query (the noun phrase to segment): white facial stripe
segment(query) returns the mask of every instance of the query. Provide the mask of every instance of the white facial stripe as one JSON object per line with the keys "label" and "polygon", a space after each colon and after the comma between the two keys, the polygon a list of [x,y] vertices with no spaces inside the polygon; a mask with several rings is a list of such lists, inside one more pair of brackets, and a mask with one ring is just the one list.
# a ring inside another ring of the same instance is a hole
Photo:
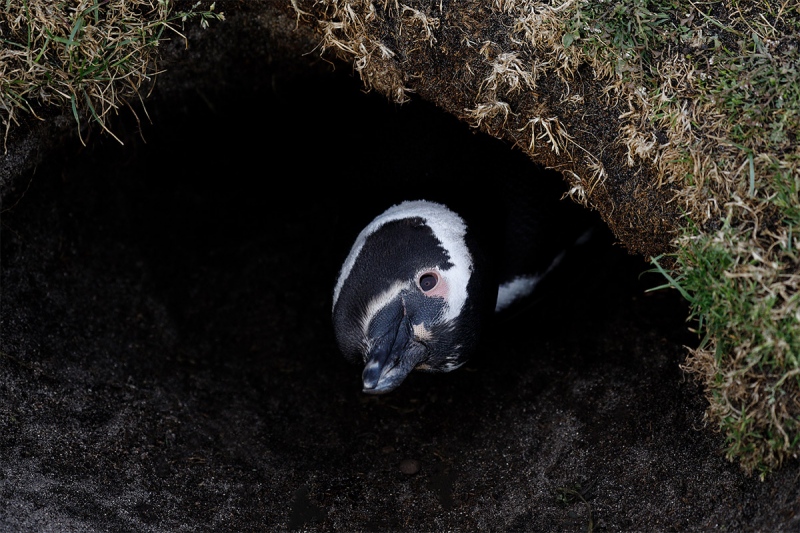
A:
{"label": "white facial stripe", "polygon": [[404,283],[397,281],[385,291],[378,295],[369,302],[365,308],[361,323],[362,331],[364,339],[369,339],[368,331],[371,323],[377,313],[379,312],[390,302],[404,289],[408,287],[410,283]]}
{"label": "white facial stripe", "polygon": [[335,307],[342,287],[353,267],[367,238],[385,224],[392,221],[418,217],[425,221],[450,257],[450,262],[453,266],[449,269],[440,271],[447,278],[450,289],[447,310],[444,315],[445,320],[451,320],[458,316],[467,298],[467,286],[472,270],[472,259],[464,240],[466,226],[460,217],[443,205],[427,201],[409,201],[392,207],[377,217],[366,227],[362,230],[344,263],[334,290],[333,305]]}

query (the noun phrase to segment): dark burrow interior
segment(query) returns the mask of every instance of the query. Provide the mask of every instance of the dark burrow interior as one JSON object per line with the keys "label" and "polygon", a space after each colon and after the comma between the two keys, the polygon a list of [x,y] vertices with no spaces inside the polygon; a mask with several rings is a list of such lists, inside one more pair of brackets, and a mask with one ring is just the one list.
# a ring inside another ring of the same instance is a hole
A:
{"label": "dark burrow interior", "polygon": [[[561,199],[566,189],[558,174],[538,168],[517,149],[482,134],[420,100],[399,107],[362,90],[346,71],[299,77],[275,72],[258,85],[151,98],[146,107],[151,121],[124,112],[110,125],[125,146],[92,128],[85,147],[73,139],[51,155],[4,200],[2,218],[2,341],[0,345],[0,464],[1,526],[15,530],[241,530],[310,528],[323,530],[452,529],[549,530],[699,528],[717,523],[774,525],[793,517],[770,512],[770,488],[747,477],[720,455],[721,437],[703,426],[703,392],[678,369],[689,347],[698,343],[686,320],[688,307],[674,290],[645,291],[664,282],[642,258],[628,255],[593,213]],[[415,374],[390,396],[370,397],[360,393],[360,369],[346,363],[337,351],[330,322],[331,291],[341,262],[360,227],[396,201],[426,197],[457,202],[490,216],[508,185],[531,180],[553,206],[560,225],[578,222],[596,227],[592,240],[566,259],[530,304],[498,323],[482,349],[466,367],[446,375]],[[787,474],[772,481],[785,487],[787,502],[798,495]]]}

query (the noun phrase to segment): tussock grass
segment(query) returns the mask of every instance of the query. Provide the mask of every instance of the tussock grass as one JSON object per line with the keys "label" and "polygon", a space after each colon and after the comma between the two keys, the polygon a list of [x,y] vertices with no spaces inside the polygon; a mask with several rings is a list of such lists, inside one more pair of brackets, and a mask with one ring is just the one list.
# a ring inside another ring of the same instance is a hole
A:
{"label": "tussock grass", "polygon": [[87,117],[113,136],[105,124],[108,114],[116,111],[133,99],[142,99],[141,93],[158,73],[158,46],[167,30],[178,33],[178,25],[191,18],[199,18],[204,27],[211,19],[222,19],[223,15],[215,12],[213,3],[206,9],[199,9],[199,2],[186,11],[174,11],[171,2],[164,0],[4,0],[0,15],[0,121],[5,130],[4,139],[23,114],[38,118],[37,110],[49,106],[70,107],[81,132],[81,121]]}

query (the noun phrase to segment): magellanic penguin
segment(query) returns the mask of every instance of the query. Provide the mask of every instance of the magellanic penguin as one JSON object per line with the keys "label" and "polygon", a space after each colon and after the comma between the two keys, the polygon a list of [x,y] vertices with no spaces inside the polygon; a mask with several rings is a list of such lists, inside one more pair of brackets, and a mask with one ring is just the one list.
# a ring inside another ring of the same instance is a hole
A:
{"label": "magellanic penguin", "polygon": [[[488,317],[495,311],[500,311],[516,300],[531,293],[539,280],[562,256],[558,253],[537,254],[537,265],[528,274],[513,274],[508,267],[513,261],[501,265],[490,257],[499,247],[487,252],[479,237],[460,215],[440,203],[419,200],[400,203],[380,214],[360,232],[342,266],[333,293],[333,325],[338,346],[348,360],[363,365],[363,392],[380,395],[393,390],[414,370],[433,372],[448,372],[461,367],[475,350]],[[513,228],[526,228],[527,224],[518,222]],[[494,240],[509,239],[502,235]]]}

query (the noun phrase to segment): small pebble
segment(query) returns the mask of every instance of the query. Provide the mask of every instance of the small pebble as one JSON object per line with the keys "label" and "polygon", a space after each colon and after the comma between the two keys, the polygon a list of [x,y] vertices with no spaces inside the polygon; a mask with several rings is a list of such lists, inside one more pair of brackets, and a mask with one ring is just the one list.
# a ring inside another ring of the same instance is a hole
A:
{"label": "small pebble", "polygon": [[421,465],[419,461],[415,459],[405,459],[400,462],[399,467],[400,471],[404,474],[409,475],[413,475],[418,473]]}

